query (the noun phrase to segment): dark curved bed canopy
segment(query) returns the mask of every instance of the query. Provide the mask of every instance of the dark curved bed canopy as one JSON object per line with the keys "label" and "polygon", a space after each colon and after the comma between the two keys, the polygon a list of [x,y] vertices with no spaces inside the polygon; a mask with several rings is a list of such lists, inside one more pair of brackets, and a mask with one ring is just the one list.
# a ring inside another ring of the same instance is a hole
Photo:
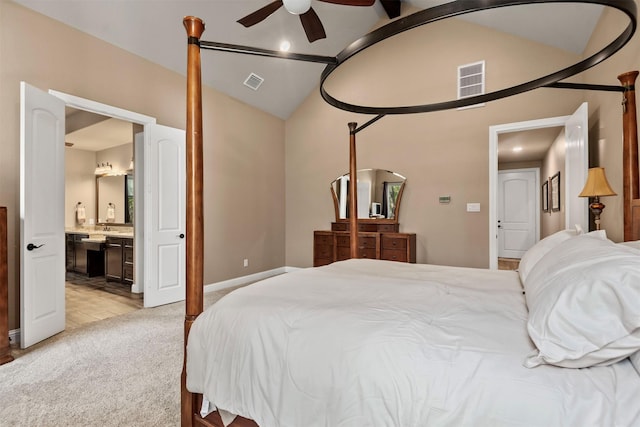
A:
{"label": "dark curved bed canopy", "polygon": [[[635,0],[480,0],[476,1],[455,1],[426,9],[396,20],[366,35],[349,45],[334,57],[277,51],[253,47],[199,40],[204,30],[204,22],[197,17],[187,16],[183,20],[188,36],[187,77],[187,110],[186,133],[187,159],[187,230],[186,311],[184,327],[185,361],[187,339],[191,325],[203,310],[203,189],[202,110],[200,49],[327,64],[320,78],[320,94],[327,103],[342,110],[376,116],[358,128],[355,122],[348,123],[350,139],[350,174],[356,175],[356,133],[388,115],[414,114],[453,109],[493,101],[543,87],[621,92],[623,100],[623,138],[624,240],[640,240],[640,192],[638,162],[637,124],[635,100],[635,81],[639,72],[633,71],[619,75],[620,86],[565,83],[561,81],[597,65],[620,50],[634,35],[637,25],[637,10]],[[325,88],[326,79],[346,61],[375,44],[393,36],[426,24],[474,12],[513,6],[551,3],[574,3],[607,6],[624,13],[629,19],[629,23],[615,39],[594,54],[570,66],[541,77],[497,91],[461,99],[420,105],[376,107],[351,104],[332,97]],[[200,425],[217,425],[215,420],[202,420],[199,415],[201,396],[186,391],[186,371],[183,365],[181,410],[183,426]],[[358,256],[356,200],[352,197],[349,204],[351,257]],[[256,426],[254,422],[238,416],[231,426]],[[356,195],[356,180],[350,180],[350,194]]]}

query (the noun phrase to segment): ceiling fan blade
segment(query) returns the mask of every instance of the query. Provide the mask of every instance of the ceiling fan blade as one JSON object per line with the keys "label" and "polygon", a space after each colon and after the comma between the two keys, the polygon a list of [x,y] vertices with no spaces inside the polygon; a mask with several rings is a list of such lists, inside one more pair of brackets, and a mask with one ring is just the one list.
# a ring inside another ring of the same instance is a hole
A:
{"label": "ceiling fan blade", "polygon": [[321,39],[326,38],[325,30],[318,16],[314,10],[311,8],[305,13],[299,16],[308,39],[311,43],[317,40]]}
{"label": "ceiling fan blade", "polygon": [[262,21],[283,6],[282,0],[276,0],[260,9],[236,21],[246,27],[250,27]]}
{"label": "ceiling fan blade", "polygon": [[382,4],[389,18],[392,19],[399,17],[401,14],[401,4],[400,0],[381,0],[381,4]]}
{"label": "ceiling fan blade", "polygon": [[372,6],[375,2],[375,0],[318,0],[328,3],[343,5],[354,6]]}

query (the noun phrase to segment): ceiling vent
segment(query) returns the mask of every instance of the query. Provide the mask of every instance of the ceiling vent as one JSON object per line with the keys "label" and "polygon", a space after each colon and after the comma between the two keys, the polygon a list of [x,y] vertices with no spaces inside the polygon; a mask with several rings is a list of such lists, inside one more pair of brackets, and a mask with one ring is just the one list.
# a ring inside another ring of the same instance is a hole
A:
{"label": "ceiling vent", "polygon": [[251,73],[246,79],[243,84],[254,90],[257,90],[264,81],[265,80],[261,77],[253,73]]}
{"label": "ceiling vent", "polygon": [[[483,61],[464,65],[458,67],[458,99],[484,94],[485,90],[485,62]],[[484,103],[460,108],[460,109],[484,106]]]}

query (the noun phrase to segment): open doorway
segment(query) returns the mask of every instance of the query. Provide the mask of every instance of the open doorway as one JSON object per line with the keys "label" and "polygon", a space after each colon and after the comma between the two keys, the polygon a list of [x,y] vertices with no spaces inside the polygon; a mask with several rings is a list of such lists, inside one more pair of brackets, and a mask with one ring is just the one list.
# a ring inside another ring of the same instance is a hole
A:
{"label": "open doorway", "polygon": [[[185,131],[156,124],[155,118],[51,90],[46,92],[21,81],[21,182],[20,191],[21,205],[20,326],[20,348],[26,348],[65,329],[65,219],[64,192],[65,108],[70,107],[140,124],[145,132],[135,134],[134,168],[137,176],[133,185],[136,206],[133,212],[135,226],[133,233],[136,248],[131,248],[129,255],[134,261],[132,290],[144,293],[144,307],[152,307],[182,300],[185,294],[186,164]],[[106,214],[106,218],[118,218],[114,212]]]}
{"label": "open doorway", "polygon": [[[498,165],[497,209],[498,269],[516,270],[524,253],[545,235],[550,216],[550,210],[543,211],[542,188],[541,183],[547,179],[549,169],[553,169],[560,159],[564,160],[564,127],[554,126],[521,131],[506,132],[499,134],[497,147]],[[560,214],[554,212],[555,217]]]}
{"label": "open doorway", "polygon": [[89,323],[137,310],[143,307],[143,296],[134,285],[135,211],[136,206],[134,149],[137,135],[143,132],[143,127],[136,123],[66,106],[65,113],[65,299],[65,329],[71,329]]}
{"label": "open doorway", "polygon": [[[541,168],[541,176],[536,193],[540,194],[544,180],[555,177],[548,185],[555,185],[554,209],[559,213],[556,217],[560,229],[576,225],[588,230],[588,210],[586,200],[578,196],[585,182],[588,166],[588,103],[584,103],[571,115],[491,126],[489,130],[489,238],[489,264],[491,269],[498,269],[498,244],[499,240],[498,195],[499,191],[498,174],[498,143],[501,135],[516,132],[521,132],[559,127],[563,129],[559,134],[563,137],[559,143],[564,150],[563,158],[550,169],[552,174],[547,179],[545,169]],[[558,174],[556,170],[563,166],[564,174]],[[545,234],[545,228],[541,226],[541,234]]]}

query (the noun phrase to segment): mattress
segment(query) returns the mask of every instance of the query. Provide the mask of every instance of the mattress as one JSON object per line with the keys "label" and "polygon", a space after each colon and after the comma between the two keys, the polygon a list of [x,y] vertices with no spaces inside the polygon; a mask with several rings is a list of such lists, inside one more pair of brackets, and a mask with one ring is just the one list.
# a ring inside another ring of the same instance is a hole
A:
{"label": "mattress", "polygon": [[534,368],[524,368],[523,361],[535,348],[527,333],[527,307],[517,272],[355,259],[277,276],[234,291],[204,311],[193,324],[188,341],[187,364],[187,389],[201,394],[217,408],[255,420],[262,427],[328,426],[333,427],[396,426],[627,426],[640,425],[640,377],[627,359],[607,367],[572,369],[545,365]]}

